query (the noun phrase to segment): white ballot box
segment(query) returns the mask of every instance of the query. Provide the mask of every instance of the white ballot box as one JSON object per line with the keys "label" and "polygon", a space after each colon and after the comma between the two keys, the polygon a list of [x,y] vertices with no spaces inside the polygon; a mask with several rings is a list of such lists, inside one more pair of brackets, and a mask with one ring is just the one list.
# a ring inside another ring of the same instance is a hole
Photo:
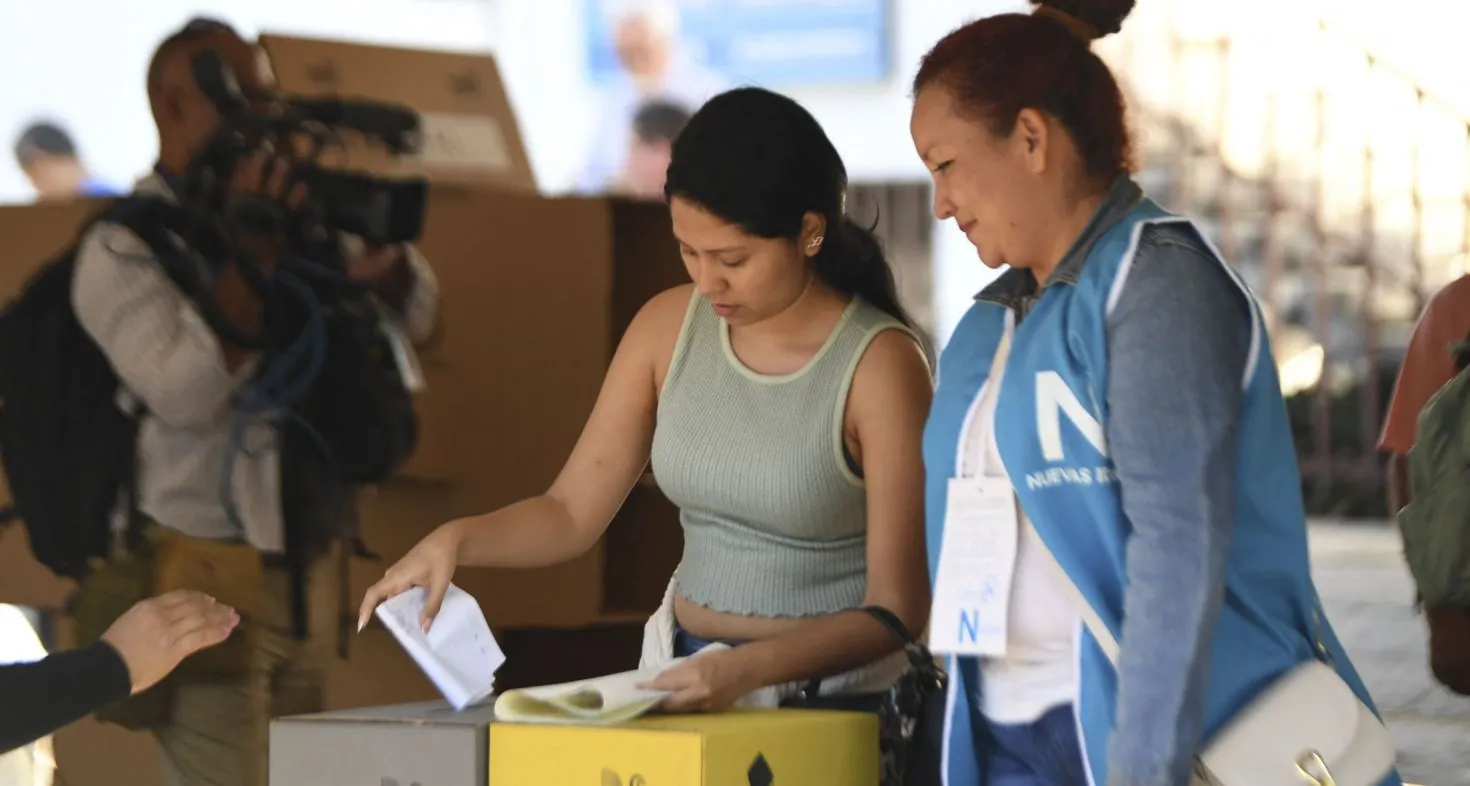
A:
{"label": "white ballot box", "polygon": [[488,782],[488,728],[493,716],[493,698],[457,711],[444,701],[402,704],[279,718],[270,724],[269,786],[325,786],[339,784],[369,784],[379,786],[485,786]]}

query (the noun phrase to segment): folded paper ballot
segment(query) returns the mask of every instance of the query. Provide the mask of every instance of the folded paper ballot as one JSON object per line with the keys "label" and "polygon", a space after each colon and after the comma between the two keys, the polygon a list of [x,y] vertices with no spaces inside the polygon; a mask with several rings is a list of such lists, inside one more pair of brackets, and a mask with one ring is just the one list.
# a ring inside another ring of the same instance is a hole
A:
{"label": "folded paper ballot", "polygon": [[494,638],[477,602],[471,595],[451,583],[448,588],[439,612],[432,621],[429,631],[425,634],[420,623],[427,591],[417,586],[379,604],[374,613],[457,711],[488,697],[493,692],[495,675],[505,661],[505,656]]}
{"label": "folded paper ballot", "polygon": [[663,669],[646,669],[605,676],[591,680],[507,691],[498,698],[495,705],[496,720],[522,723],[611,724],[625,722],[640,716],[653,708],[668,695],[667,691],[640,689],[637,685],[654,680]]}
{"label": "folded paper ballot", "polygon": [[[678,665],[683,659],[677,658],[660,666],[619,673],[588,680],[508,691],[497,698],[494,711],[497,721],[524,723],[594,725],[610,725],[630,721],[654,709],[670,692],[637,687],[655,680],[662,673]],[[700,653],[727,648],[724,644],[714,643]]]}

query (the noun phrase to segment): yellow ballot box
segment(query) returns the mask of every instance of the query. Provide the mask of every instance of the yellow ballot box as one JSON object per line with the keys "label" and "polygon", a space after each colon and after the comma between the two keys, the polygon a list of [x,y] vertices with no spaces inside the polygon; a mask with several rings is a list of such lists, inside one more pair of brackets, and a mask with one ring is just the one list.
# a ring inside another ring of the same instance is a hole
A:
{"label": "yellow ballot box", "polygon": [[878,786],[879,742],[877,716],[865,713],[794,710],[738,710],[719,714],[646,717],[617,726],[583,726],[492,723],[489,732],[489,786],[725,786]]}

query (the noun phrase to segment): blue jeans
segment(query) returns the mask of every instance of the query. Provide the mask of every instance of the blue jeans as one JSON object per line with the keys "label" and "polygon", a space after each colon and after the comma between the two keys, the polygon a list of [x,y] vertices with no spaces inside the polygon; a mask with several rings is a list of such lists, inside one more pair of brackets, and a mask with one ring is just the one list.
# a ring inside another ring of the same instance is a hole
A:
{"label": "blue jeans", "polygon": [[1086,786],[1087,778],[1073,710],[1070,704],[1057,706],[1032,722],[1013,725],[995,723],[984,717],[978,708],[982,707],[976,660],[961,659],[961,672],[966,690],[970,692],[972,709],[973,746],[977,756],[985,757],[980,763],[988,786]]}
{"label": "blue jeans", "polygon": [[989,786],[1086,786],[1086,777],[1071,705],[1062,705],[1051,710],[1035,721],[1020,725],[1004,725],[987,722],[985,730],[990,739],[988,760],[985,765]]}
{"label": "blue jeans", "polygon": [[[707,639],[701,638],[689,633],[681,626],[676,625],[674,630],[673,647],[673,657],[687,657],[695,654],[715,642]],[[736,640],[724,640],[720,642],[732,647],[738,646],[744,642]]]}

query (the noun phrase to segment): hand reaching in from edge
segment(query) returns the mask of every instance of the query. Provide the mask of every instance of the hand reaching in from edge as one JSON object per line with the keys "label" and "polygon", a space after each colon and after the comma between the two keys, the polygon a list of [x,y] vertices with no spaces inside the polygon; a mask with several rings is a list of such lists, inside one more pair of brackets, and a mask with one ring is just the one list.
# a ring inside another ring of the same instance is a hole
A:
{"label": "hand reaching in from edge", "polygon": [[239,623],[239,616],[234,610],[203,593],[191,590],[176,590],[137,603],[114,622],[101,637],[119,653],[127,667],[135,694],[147,689],[168,675],[182,660],[198,651],[223,642]]}

